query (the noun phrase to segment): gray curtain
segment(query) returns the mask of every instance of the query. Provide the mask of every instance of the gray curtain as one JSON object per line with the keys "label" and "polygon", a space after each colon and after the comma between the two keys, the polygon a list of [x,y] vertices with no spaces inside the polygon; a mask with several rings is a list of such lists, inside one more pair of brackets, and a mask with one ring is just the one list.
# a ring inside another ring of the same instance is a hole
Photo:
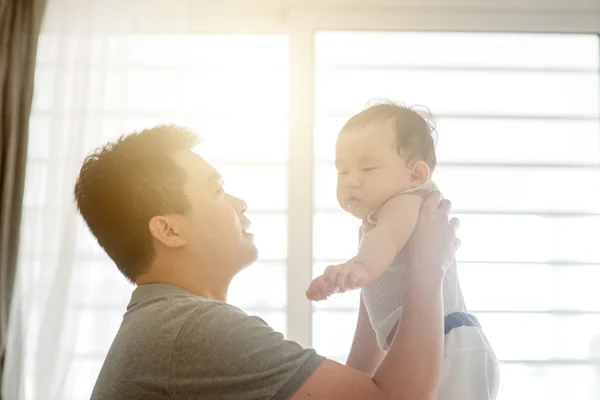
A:
{"label": "gray curtain", "polygon": [[0,0],[0,108],[1,112],[0,127],[0,382],[5,351],[12,351],[5,346],[10,305],[16,269],[27,151],[29,120],[34,83],[34,77],[37,43],[46,0]]}

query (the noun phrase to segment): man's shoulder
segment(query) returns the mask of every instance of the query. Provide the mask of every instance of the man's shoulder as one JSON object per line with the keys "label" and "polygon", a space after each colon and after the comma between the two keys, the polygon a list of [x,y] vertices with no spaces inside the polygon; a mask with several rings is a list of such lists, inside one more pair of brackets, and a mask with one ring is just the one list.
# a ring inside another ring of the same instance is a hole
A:
{"label": "man's shoulder", "polygon": [[[229,304],[214,301],[195,296],[178,293],[161,295],[132,303],[125,314],[120,328],[107,355],[96,386],[95,399],[111,398],[113,391],[128,393],[134,382],[142,380],[151,387],[164,389],[167,385],[170,360],[174,353],[188,352],[196,357],[210,350],[213,345],[240,321],[248,317],[243,311]],[[138,371],[145,371],[141,376]],[[134,364],[138,368],[130,368]]]}
{"label": "man's shoulder", "polygon": [[186,320],[182,325],[177,338],[177,342],[184,342],[190,340],[194,343],[201,345],[205,344],[198,338],[203,338],[213,343],[229,343],[226,345],[236,345],[242,337],[252,333],[274,334],[283,337],[280,333],[275,332],[266,322],[260,318],[255,316],[251,316],[237,307],[227,303],[211,301],[201,301],[196,304],[189,304],[184,307],[188,310]]}
{"label": "man's shoulder", "polygon": [[127,336],[132,332],[136,333],[140,341],[139,328],[144,327],[142,337],[149,336],[150,342],[160,337],[163,344],[171,343],[168,347],[170,353],[176,353],[180,350],[186,352],[191,350],[204,351],[209,347],[213,352],[221,350],[226,351],[230,348],[240,346],[248,335],[257,334],[261,336],[269,336],[273,339],[283,337],[280,333],[276,332],[260,318],[249,315],[234,305],[189,294],[176,293],[153,298],[136,304],[127,311],[120,334]]}
{"label": "man's shoulder", "polygon": [[131,316],[136,316],[136,320],[158,320],[160,324],[171,322],[181,322],[180,318],[173,317],[182,317],[187,320],[192,317],[200,317],[205,316],[210,318],[216,314],[223,315],[245,315],[243,311],[230,304],[201,297],[188,293],[168,293],[138,302],[130,304],[124,318],[126,319]]}
{"label": "man's shoulder", "polygon": [[[234,306],[223,303],[217,303],[210,306],[196,309],[179,331],[170,354],[170,390],[174,397],[180,396],[184,397],[201,391],[207,399],[290,398],[319,365],[323,359],[311,349],[304,349],[297,343],[286,340],[282,334],[274,330],[259,317],[249,315]],[[193,382],[194,390],[189,389],[188,382]]]}
{"label": "man's shoulder", "polygon": [[[250,316],[235,306],[222,302],[201,298],[174,288],[150,287],[135,295],[114,345],[97,382],[94,399],[135,398],[156,398],[156,393],[166,394],[161,398],[179,398],[230,399],[243,400],[253,398],[289,398],[313,372],[323,359],[312,350],[304,349],[296,343],[287,340],[258,317]],[[151,295],[140,296],[147,292],[152,291]]]}

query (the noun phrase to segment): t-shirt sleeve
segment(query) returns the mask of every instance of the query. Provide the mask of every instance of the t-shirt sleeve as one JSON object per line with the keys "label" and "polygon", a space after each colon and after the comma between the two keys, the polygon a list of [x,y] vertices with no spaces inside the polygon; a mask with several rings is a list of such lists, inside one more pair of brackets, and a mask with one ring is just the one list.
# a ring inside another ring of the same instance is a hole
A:
{"label": "t-shirt sleeve", "polygon": [[204,399],[289,399],[313,373],[323,360],[314,350],[302,348],[299,344],[284,339],[282,334],[275,331],[260,318],[249,316],[235,307],[221,303],[215,303],[210,307],[200,309],[193,313],[183,326],[175,342],[171,356],[169,379],[169,391],[173,399],[194,398],[199,395]]}

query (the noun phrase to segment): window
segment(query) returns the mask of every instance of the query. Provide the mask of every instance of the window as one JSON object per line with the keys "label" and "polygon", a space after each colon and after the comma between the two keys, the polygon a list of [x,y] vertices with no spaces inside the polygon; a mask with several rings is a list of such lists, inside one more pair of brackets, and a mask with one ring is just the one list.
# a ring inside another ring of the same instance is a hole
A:
{"label": "window", "polygon": [[[600,251],[597,245],[600,229],[599,45],[598,37],[589,35],[367,32],[318,32],[315,41],[315,89],[314,276],[320,274],[326,265],[343,261],[356,253],[358,223],[339,209],[335,195],[334,143],[338,132],[346,119],[363,108],[368,99],[383,98],[429,107],[437,121],[439,166],[433,176],[445,195],[453,201],[454,212],[461,220],[460,236],[464,244],[458,254],[459,272],[467,305],[476,313],[501,362],[500,400],[589,398],[596,384],[590,348],[594,336],[600,334],[600,293],[596,288],[600,272]],[[313,342],[319,352],[343,362],[350,348],[358,304],[358,293],[352,292],[313,306]]]}
{"label": "window", "polygon": [[[90,37],[61,37],[48,34],[40,37],[35,96],[31,119],[31,131],[23,222],[21,262],[31,279],[23,279],[22,292],[45,293],[34,297],[38,303],[29,317],[28,360],[44,349],[64,353],[65,383],[61,398],[88,399],[103,360],[118,328],[133,287],[125,281],[88,231],[81,218],[65,217],[65,213],[73,214],[72,189],[84,156],[97,146],[122,134],[164,123],[175,123],[195,130],[205,138],[197,150],[219,169],[225,180],[227,190],[247,201],[257,244],[262,250],[259,261],[250,269],[243,271],[232,284],[229,301],[250,313],[261,317],[277,330],[286,332],[286,265],[289,103],[289,68],[288,39],[282,35],[101,35]],[[45,347],[38,328],[51,322],[60,327],[64,320],[63,343]],[[51,366],[26,362],[27,385],[31,388]],[[52,304],[53,291],[71,290],[63,305]],[[55,306],[67,309],[64,319],[50,312]],[[75,221],[73,226],[60,226],[63,221]],[[59,259],[67,253],[72,260]],[[71,245],[75,249],[71,252],[64,249]]]}
{"label": "window", "polygon": [[[356,253],[358,221],[343,213],[336,202],[333,159],[336,136],[344,121],[375,97],[429,106],[438,124],[438,168],[433,176],[446,196],[453,201],[455,214],[461,218],[459,272],[466,301],[480,320],[501,361],[501,400],[589,398],[600,379],[592,362],[600,349],[600,247],[600,145],[599,102],[600,44],[596,35],[323,31],[310,38],[312,31],[299,29],[288,34],[122,34],[68,38],[46,33],[40,39],[21,239],[21,299],[29,305],[25,368],[30,398],[44,400],[40,389],[65,381],[60,398],[87,399],[132,291],[79,219],[64,217],[74,213],[71,201],[72,186],[84,155],[104,142],[128,132],[171,121],[198,131],[206,140],[197,150],[221,171],[229,191],[247,200],[261,259],[237,277],[230,290],[230,302],[263,319],[290,337],[304,339],[312,331],[312,344],[321,354],[344,363],[353,337],[359,297],[356,290],[310,306],[301,295],[308,281],[311,251],[314,277],[330,264],[343,261]],[[313,201],[294,201],[294,194],[308,193],[312,186]],[[67,370],[61,380],[50,380],[45,371]],[[289,146],[312,138],[313,147]],[[314,93],[305,86],[314,77]],[[290,100],[303,111],[290,110]],[[296,133],[295,122],[304,124]]]}

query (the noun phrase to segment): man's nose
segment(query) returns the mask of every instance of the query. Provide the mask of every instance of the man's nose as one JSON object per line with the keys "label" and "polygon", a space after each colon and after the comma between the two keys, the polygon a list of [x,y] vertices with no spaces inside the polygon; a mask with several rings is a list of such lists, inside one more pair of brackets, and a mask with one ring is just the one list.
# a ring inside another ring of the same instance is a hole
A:
{"label": "man's nose", "polygon": [[247,209],[247,203],[241,199],[237,197],[230,195],[229,194],[230,201],[235,210],[241,214],[245,213]]}

